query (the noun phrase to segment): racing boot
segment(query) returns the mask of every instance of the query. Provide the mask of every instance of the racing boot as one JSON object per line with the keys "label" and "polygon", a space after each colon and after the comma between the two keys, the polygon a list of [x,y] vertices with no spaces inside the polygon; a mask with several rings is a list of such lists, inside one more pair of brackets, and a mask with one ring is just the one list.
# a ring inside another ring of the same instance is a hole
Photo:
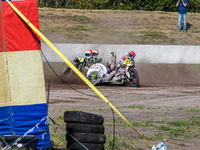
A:
{"label": "racing boot", "polygon": [[109,82],[109,80],[118,72],[114,70],[115,71],[113,71],[105,78],[104,82]]}

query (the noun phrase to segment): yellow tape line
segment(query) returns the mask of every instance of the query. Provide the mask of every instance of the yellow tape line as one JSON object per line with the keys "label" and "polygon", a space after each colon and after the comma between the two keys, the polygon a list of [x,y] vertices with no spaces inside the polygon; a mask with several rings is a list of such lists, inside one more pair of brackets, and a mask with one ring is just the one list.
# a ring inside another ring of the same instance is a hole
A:
{"label": "yellow tape line", "polygon": [[12,3],[7,0],[6,1],[15,12],[29,25],[31,29],[35,31],[41,39],[46,42],[46,44],[50,46],[59,57],[61,57],[66,64],[83,80],[95,93],[111,107],[125,122],[141,136],[142,139],[143,137],[131,124],[115,107],[111,104],[97,88],[93,85],[90,82],[74,65],[57,49],[41,32],[22,14]]}

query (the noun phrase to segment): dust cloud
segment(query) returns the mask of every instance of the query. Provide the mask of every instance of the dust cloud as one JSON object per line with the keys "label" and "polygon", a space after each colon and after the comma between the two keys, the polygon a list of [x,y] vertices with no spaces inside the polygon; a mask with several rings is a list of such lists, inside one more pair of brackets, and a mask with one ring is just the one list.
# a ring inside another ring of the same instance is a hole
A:
{"label": "dust cloud", "polygon": [[[137,64],[136,69],[138,73],[139,77],[140,85],[141,87],[150,86],[185,86],[183,85],[192,86],[200,86],[200,65],[172,64],[147,64],[139,63],[141,64]],[[85,84],[74,72],[70,72],[69,74],[63,76],[61,73],[64,69],[66,66],[61,63],[57,63],[52,65],[50,70],[48,65],[44,65],[44,71],[46,84],[50,79],[52,85],[53,84],[65,84],[63,83],[72,84],[81,84],[79,85]],[[86,72],[82,74],[86,75]]]}
{"label": "dust cloud", "polygon": [[200,71],[200,65],[195,65],[175,64],[138,64],[137,68],[140,80],[140,85],[143,86],[165,86],[172,85],[176,86],[181,85],[187,85],[196,86],[200,85],[200,74],[199,69]]}

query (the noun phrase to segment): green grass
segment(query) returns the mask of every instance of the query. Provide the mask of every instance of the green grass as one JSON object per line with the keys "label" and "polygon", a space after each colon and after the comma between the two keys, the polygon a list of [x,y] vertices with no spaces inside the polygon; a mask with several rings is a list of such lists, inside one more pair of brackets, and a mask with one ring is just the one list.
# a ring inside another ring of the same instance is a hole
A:
{"label": "green grass", "polygon": [[195,107],[197,108],[192,108],[186,111],[196,113],[200,113],[200,106]]}
{"label": "green grass", "polygon": [[160,37],[158,38],[162,37],[165,37],[165,34],[162,32],[155,31],[149,30],[145,32],[145,35],[149,37]]}
{"label": "green grass", "polygon": [[116,107],[121,109],[124,108],[139,109],[144,109],[145,107],[146,106],[137,105],[139,106],[134,105],[130,106],[118,107]]}
{"label": "green grass", "polygon": [[146,109],[161,109],[161,107],[149,107]]}
{"label": "green grass", "polygon": [[144,138],[147,140],[154,140],[167,139],[167,138],[166,134],[162,133],[158,133],[153,135],[147,136]]}
{"label": "green grass", "polygon": [[[128,150],[136,149],[136,147],[133,147],[133,141],[134,143],[135,139],[125,136],[122,136],[118,134],[116,134],[115,137],[114,145],[114,149],[118,150],[117,149],[123,150],[121,149]],[[108,150],[112,150],[113,148],[113,135],[109,134],[107,136],[106,134],[106,138],[105,149]]]}
{"label": "green grass", "polygon": [[67,141],[66,140],[66,133],[63,132],[62,134],[52,133],[50,135],[51,141],[53,141],[53,143],[52,143],[54,148],[66,148]]}
{"label": "green grass", "polygon": [[140,109],[144,109],[146,107],[144,106],[137,106],[133,105],[135,106],[128,106],[128,108],[132,108],[133,109],[137,108]]}
{"label": "green grass", "polygon": [[[171,122],[161,121],[148,121],[136,122],[130,123],[135,127],[150,128],[154,128],[158,130],[158,132],[161,131],[160,134],[157,133],[151,136],[145,137],[148,139],[160,139],[160,137],[163,137],[171,139],[187,139],[193,137],[197,134],[200,129],[200,117],[192,117],[189,121],[185,121],[185,120]],[[127,127],[129,126],[125,123],[121,121],[116,121],[115,124],[116,127]],[[105,121],[104,124],[106,126],[112,126],[114,122],[110,121]]]}
{"label": "green grass", "polygon": [[78,32],[90,31],[90,30],[89,26],[83,25],[78,25],[67,29],[68,31],[73,33]]}

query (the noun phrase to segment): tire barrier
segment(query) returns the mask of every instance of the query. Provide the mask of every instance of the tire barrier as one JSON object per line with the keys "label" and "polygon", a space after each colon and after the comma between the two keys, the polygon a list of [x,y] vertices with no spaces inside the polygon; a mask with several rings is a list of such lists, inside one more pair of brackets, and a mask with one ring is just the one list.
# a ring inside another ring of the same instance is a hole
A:
{"label": "tire barrier", "polygon": [[67,146],[66,144],[67,149],[74,150],[99,150],[103,150],[105,149],[104,145],[106,141],[106,135],[104,134],[105,130],[104,126],[103,125],[104,118],[101,115],[88,113],[86,112],[70,111],[66,111],[64,114],[64,120],[66,123],[66,129],[67,133],[66,136]]}

